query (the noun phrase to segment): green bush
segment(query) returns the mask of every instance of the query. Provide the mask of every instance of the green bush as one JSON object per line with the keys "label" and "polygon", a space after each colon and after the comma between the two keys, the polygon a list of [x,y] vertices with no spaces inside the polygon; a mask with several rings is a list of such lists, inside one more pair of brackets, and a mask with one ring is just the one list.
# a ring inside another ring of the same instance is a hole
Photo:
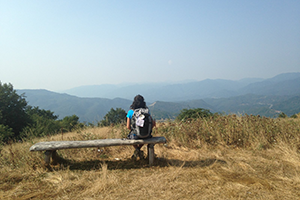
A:
{"label": "green bush", "polygon": [[64,120],[60,120],[60,125],[63,130],[67,131],[71,131],[75,129],[80,125],[79,121],[79,117],[75,115],[71,115],[73,116],[67,116],[62,119]]}
{"label": "green bush", "polygon": [[79,117],[75,115],[69,116],[67,116],[61,120],[57,120],[58,116],[54,115],[54,113],[49,110],[47,110],[39,109],[38,107],[34,107],[28,106],[26,110],[26,111],[30,117],[30,124],[22,130],[21,137],[24,138],[39,137],[47,135],[53,135],[61,132],[61,131],[65,132],[70,131],[85,125],[79,123]]}
{"label": "green bush", "polygon": [[13,138],[14,134],[11,127],[10,129],[9,127],[2,124],[0,124],[0,143],[2,142],[6,142],[10,139]]}
{"label": "green bush", "polygon": [[21,138],[39,137],[41,136],[50,135],[58,132],[60,128],[59,122],[55,120],[59,117],[55,115],[54,114],[54,113],[49,110],[39,109],[39,107],[26,106],[26,112],[30,118],[28,126],[26,126],[20,134]]}
{"label": "green bush", "polygon": [[290,117],[293,118],[298,118],[298,115],[296,114],[294,114]]}
{"label": "green bush", "polygon": [[117,109],[111,108],[111,110],[104,116],[104,120],[101,120],[98,124],[98,126],[109,126],[113,124],[115,125],[116,124],[124,123],[126,118],[126,111],[121,108],[115,108]]}
{"label": "green bush", "polygon": [[281,112],[278,116],[280,118],[287,118],[287,115],[285,113]]}
{"label": "green bush", "polygon": [[197,108],[195,109],[185,109],[181,110],[180,114],[178,115],[176,119],[180,121],[185,121],[191,119],[203,118],[207,118],[213,116],[213,112],[212,114],[208,109]]}

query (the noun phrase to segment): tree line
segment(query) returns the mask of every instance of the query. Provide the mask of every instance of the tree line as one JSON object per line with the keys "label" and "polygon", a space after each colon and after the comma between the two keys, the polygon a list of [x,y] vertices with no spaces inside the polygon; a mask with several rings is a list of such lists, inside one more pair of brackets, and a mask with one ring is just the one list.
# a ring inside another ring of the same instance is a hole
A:
{"label": "tree line", "polygon": [[51,111],[42,109],[28,105],[24,94],[18,95],[12,84],[0,83],[0,142],[7,142],[11,140],[19,140],[32,137],[37,137],[54,134],[61,132],[65,132],[70,131],[76,128],[84,126],[85,125],[79,122],[79,117],[75,115],[69,116],[64,117],[62,120],[58,120],[58,116]]}

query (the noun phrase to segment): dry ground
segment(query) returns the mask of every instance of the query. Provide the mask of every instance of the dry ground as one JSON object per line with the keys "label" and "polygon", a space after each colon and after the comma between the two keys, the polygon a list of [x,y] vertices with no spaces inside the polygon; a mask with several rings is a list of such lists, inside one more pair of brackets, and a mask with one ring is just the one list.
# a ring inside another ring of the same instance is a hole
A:
{"label": "dry ground", "polygon": [[36,142],[54,140],[109,138],[119,137],[124,134],[123,129],[111,128],[95,128],[56,136],[39,139],[29,142],[19,143],[3,146],[0,155],[0,199],[300,199],[300,156],[296,149],[292,149],[285,144],[276,144],[274,148],[265,150],[260,148],[249,150],[220,146],[210,147],[206,146],[196,149],[192,149],[179,146],[171,141],[164,145],[159,144],[154,147],[157,158],[153,167],[148,167],[147,161],[142,160],[134,162],[129,158],[133,152],[132,146],[118,147],[110,147],[98,149],[82,149],[62,150],[58,152],[60,157],[60,164],[52,165],[48,168],[44,166],[41,152],[29,152],[29,147]]}

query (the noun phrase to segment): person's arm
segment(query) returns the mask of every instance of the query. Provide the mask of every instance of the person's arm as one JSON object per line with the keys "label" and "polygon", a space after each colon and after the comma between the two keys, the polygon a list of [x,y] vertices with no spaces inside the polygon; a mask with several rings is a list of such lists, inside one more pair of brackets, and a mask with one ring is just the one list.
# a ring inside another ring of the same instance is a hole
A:
{"label": "person's arm", "polygon": [[131,130],[131,126],[129,125],[131,125],[130,118],[127,118],[127,129]]}
{"label": "person's arm", "polygon": [[131,130],[131,119],[134,111],[133,110],[129,110],[126,116],[127,120],[127,127],[126,125],[127,129]]}

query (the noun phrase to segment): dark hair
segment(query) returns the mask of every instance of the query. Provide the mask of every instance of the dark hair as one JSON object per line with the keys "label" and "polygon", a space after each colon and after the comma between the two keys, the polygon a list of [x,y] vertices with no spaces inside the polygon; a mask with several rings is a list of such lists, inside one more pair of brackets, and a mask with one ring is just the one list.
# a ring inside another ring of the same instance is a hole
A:
{"label": "dark hair", "polygon": [[136,95],[134,98],[134,100],[131,106],[129,107],[134,110],[134,109],[141,108],[147,108],[146,104],[144,100],[144,97],[140,95]]}

